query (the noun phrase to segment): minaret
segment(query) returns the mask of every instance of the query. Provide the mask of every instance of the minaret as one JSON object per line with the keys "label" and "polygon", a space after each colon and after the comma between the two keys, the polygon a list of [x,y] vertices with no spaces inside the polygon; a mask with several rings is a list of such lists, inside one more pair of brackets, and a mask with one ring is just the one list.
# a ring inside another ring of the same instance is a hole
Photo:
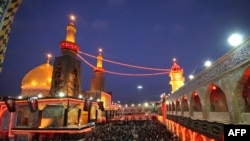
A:
{"label": "minaret", "polygon": [[73,22],[74,22],[75,18],[74,16],[71,16],[71,22],[67,25],[66,32],[67,30],[66,35],[66,40],[60,42],[61,50],[62,55],[70,55],[75,57],[79,49],[79,47],[75,42],[76,27],[75,26]]}
{"label": "minaret", "polygon": [[177,90],[184,85],[185,78],[183,76],[183,69],[181,69],[181,67],[176,63],[176,59],[174,58],[173,60],[173,64],[171,68],[171,70],[169,74],[170,78],[171,78],[170,83],[171,87],[172,85],[172,89],[171,93],[175,92]]}
{"label": "minaret", "polygon": [[94,74],[92,78],[91,77],[91,82],[90,91],[101,90],[105,90],[105,85],[104,70],[102,64],[103,58],[102,53],[102,49],[99,49],[99,52],[97,58],[97,63],[95,68],[94,69]]}
{"label": "minaret", "polygon": [[60,42],[61,56],[55,58],[54,67],[52,77],[52,81],[51,85],[50,94],[53,97],[58,97],[60,93],[60,96],[70,96],[77,97],[80,92],[81,92],[81,65],[80,61],[76,59],[77,52],[79,51],[79,47],[75,42],[76,28],[73,22],[74,22],[75,18],[74,16],[71,16],[71,22],[67,25],[66,30],[66,39]]}

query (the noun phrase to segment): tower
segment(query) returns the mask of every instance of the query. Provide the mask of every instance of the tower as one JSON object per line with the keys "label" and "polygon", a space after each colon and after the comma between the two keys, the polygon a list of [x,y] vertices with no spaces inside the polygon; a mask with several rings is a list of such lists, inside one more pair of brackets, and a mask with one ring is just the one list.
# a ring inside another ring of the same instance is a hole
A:
{"label": "tower", "polygon": [[71,22],[67,25],[66,30],[66,39],[60,42],[61,56],[55,58],[54,67],[52,75],[52,81],[51,85],[50,94],[52,97],[56,97],[60,95],[58,94],[63,94],[67,96],[70,96],[77,97],[81,90],[81,85],[80,87],[81,81],[81,65],[80,61],[76,59],[76,56],[79,49],[79,47],[75,42],[76,27],[75,26],[73,22],[74,21],[74,17],[72,15],[71,20]]}
{"label": "tower", "polygon": [[183,76],[183,69],[181,69],[181,67],[176,63],[176,59],[174,58],[173,60],[173,64],[171,68],[171,70],[169,74],[170,78],[171,78],[170,83],[171,87],[172,85],[172,89],[171,93],[175,92],[177,90],[184,85],[185,78]]}
{"label": "tower", "polygon": [[95,68],[94,69],[94,73],[92,79],[91,77],[91,82],[90,91],[101,90],[105,90],[105,85],[104,70],[102,64],[103,57],[102,54],[102,49],[99,49],[99,52],[97,58],[97,63]]}

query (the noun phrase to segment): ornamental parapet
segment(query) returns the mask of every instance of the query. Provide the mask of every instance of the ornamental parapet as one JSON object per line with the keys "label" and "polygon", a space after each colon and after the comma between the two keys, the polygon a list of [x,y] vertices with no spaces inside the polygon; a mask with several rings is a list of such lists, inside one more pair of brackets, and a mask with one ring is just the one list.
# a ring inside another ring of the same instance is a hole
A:
{"label": "ornamental parapet", "polygon": [[173,115],[169,115],[168,114],[167,119],[175,122],[178,123],[183,126],[198,133],[204,134],[205,136],[213,138],[216,140],[222,140],[224,129],[224,124],[216,122],[211,122],[204,120],[195,120],[188,117],[178,116]]}

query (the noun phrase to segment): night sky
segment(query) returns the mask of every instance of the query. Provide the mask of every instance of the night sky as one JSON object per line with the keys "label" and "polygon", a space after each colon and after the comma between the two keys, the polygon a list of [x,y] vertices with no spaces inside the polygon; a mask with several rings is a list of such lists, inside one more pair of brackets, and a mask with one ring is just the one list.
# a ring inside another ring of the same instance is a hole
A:
{"label": "night sky", "polygon": [[[237,32],[246,37],[250,36],[250,0],[76,0],[72,1],[66,0],[23,0],[15,16],[12,27],[3,65],[3,69],[0,75],[0,95],[18,96],[21,92],[21,82],[26,73],[35,67],[46,62],[47,59],[46,54],[51,53],[53,57],[61,56],[59,42],[65,40],[66,32],[66,25],[70,22],[69,18],[70,14],[74,14],[76,18],[75,24],[77,29],[76,38],[76,42],[80,47],[80,51],[97,56],[99,47],[103,49],[103,58],[128,64],[155,68],[170,69],[173,63],[173,58],[177,58],[177,63],[183,68],[186,82],[190,73],[197,74],[206,67],[202,66],[207,59],[214,61],[227,52],[232,48],[227,42],[227,38],[233,33]],[[107,91],[112,91],[114,101],[131,102],[159,100],[162,93],[171,93],[171,87],[169,84],[170,78],[168,74],[142,77],[137,76],[124,76],[105,73]],[[106,70],[123,73],[157,73],[157,71],[149,71],[125,67],[113,64],[103,61],[103,65]],[[90,80],[93,74],[93,69],[82,61],[82,90],[89,90],[90,84]],[[96,66],[96,59],[81,55],[92,64]],[[137,85],[142,85],[143,89],[139,92]],[[54,57],[51,61],[53,65]],[[143,100],[138,100],[140,96]]]}

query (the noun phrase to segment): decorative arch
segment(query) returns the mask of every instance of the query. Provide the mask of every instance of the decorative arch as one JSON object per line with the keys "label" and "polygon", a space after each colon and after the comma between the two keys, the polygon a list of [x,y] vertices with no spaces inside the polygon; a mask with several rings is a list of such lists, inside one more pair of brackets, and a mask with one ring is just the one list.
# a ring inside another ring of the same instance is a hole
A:
{"label": "decorative arch", "polygon": [[0,106],[1,109],[0,114],[0,119],[2,119],[2,117],[5,111],[7,111],[7,107],[5,105],[3,108]]}
{"label": "decorative arch", "polygon": [[176,111],[181,111],[181,108],[179,100],[177,98],[176,103]]}
{"label": "decorative arch", "polygon": [[169,105],[165,103],[166,107],[166,111],[167,113],[169,109]]}
{"label": "decorative arch", "polygon": [[0,108],[0,134],[2,129],[3,129],[2,125],[3,126],[5,118],[4,120],[4,116],[7,111],[8,111],[6,106],[2,107],[1,106],[3,105],[0,106],[1,110]]}
{"label": "decorative arch", "polygon": [[195,136],[195,141],[203,141],[204,140],[201,134],[197,134],[196,138]]}
{"label": "decorative arch", "polygon": [[243,87],[241,96],[243,101],[244,111],[242,112],[245,112],[250,113],[250,67],[248,68],[247,68],[243,75],[242,79],[243,83]]}
{"label": "decorative arch", "polygon": [[176,111],[176,110],[174,102],[172,102],[172,111]]}
{"label": "decorative arch", "polygon": [[168,105],[168,111],[172,111],[172,108],[170,102]]}
{"label": "decorative arch", "polygon": [[181,104],[182,106],[182,110],[184,111],[188,111],[189,110],[187,98],[188,97],[184,96],[183,95]]}
{"label": "decorative arch", "polygon": [[173,133],[177,134],[175,133],[177,133],[177,129],[179,129],[175,126],[177,126],[177,123],[173,122]]}
{"label": "decorative arch", "polygon": [[170,129],[173,133],[174,131],[174,122],[172,120],[170,123]]}
{"label": "decorative arch", "polygon": [[182,127],[179,123],[178,125],[178,138],[181,140],[183,140],[183,136],[184,136],[182,131],[184,127]]}
{"label": "decorative arch", "polygon": [[193,91],[192,93],[191,100],[190,101],[192,102],[190,102],[192,110],[194,111],[192,112],[201,112],[202,110],[202,108],[200,98],[198,94],[196,93],[198,92]]}
{"label": "decorative arch", "polygon": [[228,109],[226,97],[224,93],[219,87],[214,84],[210,84],[209,86],[210,96],[210,104],[211,112],[228,112]]}
{"label": "decorative arch", "polygon": [[185,136],[185,141],[191,141],[191,135],[189,131],[189,129],[185,128],[185,132],[184,130]]}
{"label": "decorative arch", "polygon": [[0,116],[0,131],[8,131],[9,127],[10,117],[10,113],[7,109],[7,107],[5,107],[0,113],[1,113]]}

